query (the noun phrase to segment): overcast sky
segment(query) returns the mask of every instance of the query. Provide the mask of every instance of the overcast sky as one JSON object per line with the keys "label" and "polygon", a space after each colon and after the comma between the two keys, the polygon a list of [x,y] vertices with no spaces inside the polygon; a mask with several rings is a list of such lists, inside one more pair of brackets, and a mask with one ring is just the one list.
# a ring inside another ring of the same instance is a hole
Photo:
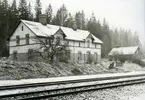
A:
{"label": "overcast sky", "polygon": [[[45,8],[46,7],[51,3],[53,9],[53,13],[56,13],[57,9],[64,3],[66,6],[69,12],[71,12],[73,15],[76,11],[83,10],[84,10],[86,17],[90,17],[93,11],[97,19],[99,19],[102,21],[104,17],[107,20],[111,28],[120,27],[122,27],[126,29],[130,29],[139,33],[140,38],[142,42],[143,43],[145,44],[145,7],[145,1],[143,0],[41,0],[41,1],[43,8],[43,13]],[[28,0],[26,1],[30,1],[33,7],[34,7],[35,3],[35,0]],[[11,2],[14,0],[7,0]],[[18,1],[20,0],[16,0]]]}

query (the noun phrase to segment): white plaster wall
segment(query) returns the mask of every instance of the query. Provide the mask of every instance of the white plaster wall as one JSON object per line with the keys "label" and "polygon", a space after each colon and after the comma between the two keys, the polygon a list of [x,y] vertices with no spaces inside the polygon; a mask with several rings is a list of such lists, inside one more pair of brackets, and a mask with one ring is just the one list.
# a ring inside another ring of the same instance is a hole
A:
{"label": "white plaster wall", "polygon": [[[34,33],[33,34],[31,30],[28,30],[30,29],[21,22],[11,37],[10,40],[9,47],[10,45],[10,51],[9,51],[11,55],[15,49],[16,50],[17,50],[18,53],[24,53],[28,52],[28,49],[33,48],[35,46],[34,43],[37,43],[37,41],[33,38],[36,37]],[[24,45],[25,46],[16,46],[16,36],[19,35],[20,37],[20,45]],[[25,35],[28,34],[29,34],[30,38],[29,40],[29,44],[33,44],[34,45],[25,45],[26,44]],[[22,25],[23,27],[23,32],[21,29]],[[16,47],[13,47],[14,46]]]}
{"label": "white plaster wall", "polygon": [[[15,31],[13,35],[13,36],[9,39],[14,41],[10,41],[10,54],[12,54],[14,50],[17,50],[18,53],[27,53],[28,51],[28,49],[32,49],[37,48],[40,46],[37,44],[33,44],[37,42],[39,42],[34,39],[35,35],[36,34],[33,34],[31,30],[30,30],[22,23],[20,23],[20,24]],[[80,48],[79,46],[79,42],[75,41],[69,41],[69,43],[70,47],[69,47],[71,51],[71,53],[78,53],[80,51],[84,54],[86,54],[88,50],[89,52],[90,50],[91,54],[98,53],[96,54],[101,55],[101,45],[99,44],[97,44],[97,48],[95,48],[95,44],[92,44],[91,41],[92,43],[91,39],[88,38],[86,39],[90,41],[90,46],[92,48],[85,48],[83,47],[87,47],[87,42],[80,42],[81,46]],[[20,41],[20,45],[24,45],[25,46],[16,46],[16,36],[18,35],[20,36],[20,40],[22,37],[23,39],[21,40]],[[29,34],[30,37],[34,37],[29,39],[31,40],[29,41],[30,45],[25,45],[26,44],[26,40],[25,39],[24,40],[26,34]],[[61,34],[57,34],[54,36],[62,36]],[[23,32],[21,29],[22,25],[23,27]],[[11,46],[15,46],[16,47],[11,47]],[[31,45],[32,44],[34,45]]]}
{"label": "white plaster wall", "polygon": [[88,48],[74,47],[69,47],[71,51],[71,53],[75,53],[82,52],[83,54],[87,54],[87,53],[89,50],[91,54],[98,53],[96,54],[101,55],[101,49],[93,48]]}
{"label": "white plaster wall", "polygon": [[[38,40],[31,38],[29,40],[29,44],[33,44],[37,42]],[[20,41],[20,45],[25,45],[26,44],[26,40],[25,39],[21,39]],[[16,46],[16,40],[12,41],[10,41],[10,48],[12,46]]]}
{"label": "white plaster wall", "polygon": [[[21,22],[11,37],[10,40],[15,39],[16,39],[16,36],[19,35],[21,39],[22,38],[25,38],[25,35],[28,34],[29,34],[30,37],[35,36],[34,32],[33,34],[32,31],[30,29],[29,30],[27,26],[26,26]],[[23,32],[21,29],[22,25],[23,27]]]}
{"label": "white plaster wall", "polygon": [[27,53],[28,51],[28,49],[34,49],[35,48],[36,49],[40,47],[40,45],[38,44],[34,44],[36,45],[26,45],[22,46],[12,47],[10,49],[10,54],[13,54],[13,50],[14,52],[16,49],[17,53]]}

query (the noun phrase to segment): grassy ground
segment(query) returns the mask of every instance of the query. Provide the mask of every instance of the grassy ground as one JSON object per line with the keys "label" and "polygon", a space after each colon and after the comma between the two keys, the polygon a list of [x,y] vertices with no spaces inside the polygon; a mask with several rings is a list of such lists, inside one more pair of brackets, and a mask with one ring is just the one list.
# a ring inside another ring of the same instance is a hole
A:
{"label": "grassy ground", "polygon": [[51,64],[51,65],[47,63],[39,62],[15,62],[7,60],[0,60],[0,80],[17,79],[21,79],[38,78],[54,77],[59,76],[65,76],[82,75],[89,75],[94,74],[111,73],[122,72],[137,71],[141,71],[145,70],[145,68],[140,66],[136,64],[130,63],[124,63],[124,65],[119,67],[113,68],[115,69],[110,69],[108,68],[110,63],[108,60],[102,60],[100,64],[71,64],[61,63]]}

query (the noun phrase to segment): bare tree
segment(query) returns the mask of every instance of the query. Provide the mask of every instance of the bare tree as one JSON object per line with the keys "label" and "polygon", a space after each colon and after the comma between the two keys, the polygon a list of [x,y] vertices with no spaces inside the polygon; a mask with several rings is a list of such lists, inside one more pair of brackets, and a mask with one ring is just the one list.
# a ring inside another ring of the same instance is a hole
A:
{"label": "bare tree", "polygon": [[42,58],[50,62],[50,63],[54,62],[55,58],[59,59],[58,58],[60,57],[57,57],[61,55],[59,54],[63,54],[63,57],[66,56],[68,57],[68,51],[69,51],[67,43],[62,39],[59,37],[55,38],[54,36],[49,36],[51,37],[46,37],[44,41],[44,37],[43,39],[39,38],[40,43],[40,47],[35,50],[35,51],[39,53]]}

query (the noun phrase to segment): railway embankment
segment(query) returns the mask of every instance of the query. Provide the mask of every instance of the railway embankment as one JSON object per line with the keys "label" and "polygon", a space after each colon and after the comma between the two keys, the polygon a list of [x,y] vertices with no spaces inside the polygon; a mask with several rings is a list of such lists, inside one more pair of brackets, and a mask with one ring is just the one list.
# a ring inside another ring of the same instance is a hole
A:
{"label": "railway embankment", "polygon": [[137,71],[145,71],[145,67],[142,67],[136,64],[132,63],[125,63],[121,66],[113,68],[114,69],[109,69],[109,65],[111,62],[107,60],[103,60],[98,64],[87,64],[69,63],[56,63],[52,64],[41,62],[19,62],[15,61],[15,62],[8,60],[0,60],[0,80],[5,80],[22,79],[39,78],[46,78],[53,77],[66,76],[83,75],[92,75],[96,74],[113,73],[117,73]]}

